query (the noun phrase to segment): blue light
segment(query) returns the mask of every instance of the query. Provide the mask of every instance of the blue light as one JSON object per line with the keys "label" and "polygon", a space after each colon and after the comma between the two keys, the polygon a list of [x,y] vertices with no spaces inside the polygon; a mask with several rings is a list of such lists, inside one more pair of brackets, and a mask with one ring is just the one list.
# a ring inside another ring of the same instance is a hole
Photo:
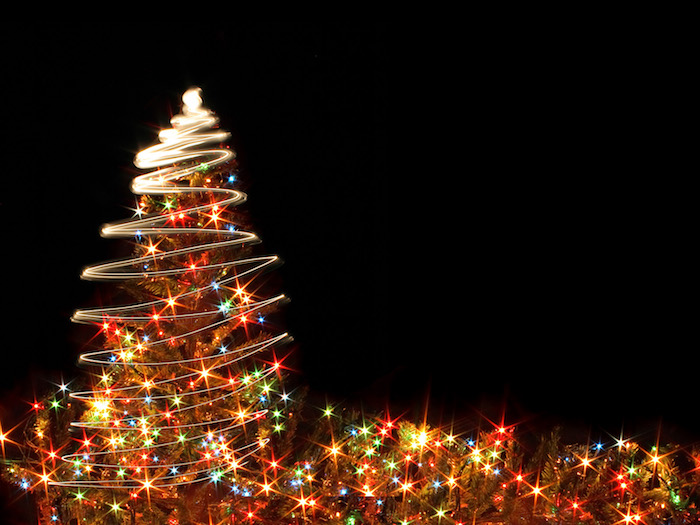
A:
{"label": "blue light", "polygon": [[217,282],[213,281],[211,286],[213,290],[218,290],[220,286],[219,285]]}
{"label": "blue light", "polygon": [[230,174],[228,178],[228,182],[230,183],[234,183],[236,180],[236,176],[232,174]]}

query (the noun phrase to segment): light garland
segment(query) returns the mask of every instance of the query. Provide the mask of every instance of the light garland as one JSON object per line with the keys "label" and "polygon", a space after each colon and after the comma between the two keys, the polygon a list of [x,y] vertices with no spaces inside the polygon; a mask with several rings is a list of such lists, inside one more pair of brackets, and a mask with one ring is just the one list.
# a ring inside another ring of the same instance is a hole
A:
{"label": "light garland", "polygon": [[[268,442],[261,438],[239,443],[245,432],[245,425],[265,416],[267,409],[256,408],[257,402],[241,403],[243,395],[253,396],[256,388],[267,394],[280,366],[276,361],[250,374],[230,376],[230,366],[290,340],[286,333],[246,341],[229,350],[227,346],[197,352],[191,357],[183,355],[176,359],[163,359],[157,353],[171,346],[196,346],[204,336],[211,338],[216,330],[230,326],[232,331],[256,321],[251,317],[282,301],[285,295],[258,299],[240,285],[278,262],[278,256],[239,257],[235,249],[259,242],[256,234],[235,229],[225,221],[226,210],[246,202],[246,194],[228,187],[197,185],[197,177],[234,159],[234,152],[220,145],[230,134],[216,129],[218,118],[203,106],[198,87],[183,94],[183,112],[171,119],[172,128],[159,132],[160,143],[138,153],[134,161],[138,168],[155,170],[134,178],[131,191],[138,195],[199,196],[195,205],[144,216],[140,205],[134,218],[105,225],[100,232],[105,237],[135,237],[148,242],[145,255],[93,265],[82,271],[83,279],[106,281],[140,279],[145,283],[181,278],[191,272],[193,285],[175,295],[121,306],[78,310],[73,316],[74,322],[100,324],[116,347],[83,353],[80,362],[101,367],[104,386],[69,394],[72,398],[90,405],[84,418],[71,424],[86,436],[77,452],[61,457],[75,466],[76,478],[99,469],[101,478],[51,480],[52,485],[81,488],[120,488],[134,490],[165,488],[209,480],[217,481],[223,474],[239,468]],[[196,240],[182,247],[158,248],[164,240],[187,234]],[[239,411],[215,409],[233,398],[238,400]],[[207,224],[185,224],[185,218],[208,216]],[[196,409],[208,413],[203,421],[191,421]],[[217,275],[207,283],[197,282],[197,276]],[[222,301],[217,305],[205,300],[212,293]],[[167,325],[179,333],[167,335],[160,327]],[[224,291],[232,292],[232,298],[223,301]],[[202,457],[189,457],[196,448]],[[164,464],[156,454],[172,460]],[[112,373],[120,379],[111,383]],[[213,252],[221,258],[211,261]],[[194,305],[189,312],[183,304]],[[184,265],[183,260],[198,261]],[[147,334],[146,327],[156,328]],[[88,438],[86,432],[97,432]]]}

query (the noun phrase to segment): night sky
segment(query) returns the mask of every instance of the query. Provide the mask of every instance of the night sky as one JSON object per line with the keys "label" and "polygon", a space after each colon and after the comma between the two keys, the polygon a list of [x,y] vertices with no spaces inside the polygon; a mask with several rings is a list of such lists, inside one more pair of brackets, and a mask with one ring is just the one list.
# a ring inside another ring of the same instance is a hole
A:
{"label": "night sky", "polygon": [[561,41],[565,35],[501,34],[497,25],[480,33],[417,22],[324,21],[232,21],[212,27],[141,26],[35,23],[5,34],[3,106],[2,274],[5,280],[2,339],[5,358],[0,395],[2,423],[25,410],[23,403],[50,381],[82,374],[75,364],[86,334],[68,320],[74,309],[96,305],[98,284],[79,280],[82,267],[115,257],[122,241],[99,238],[100,224],[130,216],[134,154],[157,140],[156,134],[180,108],[180,94],[192,85],[201,87],[205,105],[217,113],[237,152],[248,195],[246,207],[267,251],[285,260],[278,272],[289,302],[284,317],[295,342],[297,379],[310,385],[314,395],[421,418],[427,405],[433,422],[469,421],[479,413],[541,429],[555,421],[592,432],[592,438],[627,431],[654,434],[660,423],[673,439],[697,440],[697,345],[689,244],[694,243],[682,173],[691,147],[674,123],[676,104],[665,84],[639,67],[640,50],[612,40],[606,46]]}

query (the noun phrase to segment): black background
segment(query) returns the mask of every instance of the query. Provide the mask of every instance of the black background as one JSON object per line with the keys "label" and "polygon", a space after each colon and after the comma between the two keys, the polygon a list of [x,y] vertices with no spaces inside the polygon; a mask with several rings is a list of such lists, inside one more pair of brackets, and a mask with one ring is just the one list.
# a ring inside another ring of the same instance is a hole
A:
{"label": "black background", "polygon": [[479,413],[541,428],[558,421],[576,430],[578,439],[634,432],[654,436],[660,424],[672,440],[697,440],[697,342],[694,336],[696,287],[690,255],[695,236],[687,187],[691,144],[683,124],[686,104],[678,71],[668,61],[653,30],[621,35],[618,26],[522,28],[498,18],[446,25],[429,19],[303,17],[253,20],[209,12],[204,21],[117,22],[108,18],[23,23],[4,33],[2,241],[3,319],[2,422],[5,428],[28,408],[26,402],[49,382],[83,373],[75,365],[86,335],[68,320],[73,310],[103,300],[93,283],[79,281],[81,268],[119,254],[118,241],[99,238],[100,224],[130,216],[133,158],[179,110],[181,92],[196,84],[231,136],[248,188],[248,209],[266,249],[286,261],[278,271],[290,302],[285,315],[296,345],[297,375],[316,395],[415,418],[427,411],[433,422],[470,421]]}

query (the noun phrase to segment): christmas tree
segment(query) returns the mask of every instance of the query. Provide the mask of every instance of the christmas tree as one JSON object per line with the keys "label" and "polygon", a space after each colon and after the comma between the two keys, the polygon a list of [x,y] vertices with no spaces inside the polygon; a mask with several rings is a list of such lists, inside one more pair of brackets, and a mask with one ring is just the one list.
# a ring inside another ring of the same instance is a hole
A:
{"label": "christmas tree", "polygon": [[[80,418],[70,424],[73,446],[58,451],[51,442],[53,437],[63,443],[69,435],[53,436],[44,419],[39,419],[32,441],[38,449],[50,451],[51,465],[41,464],[46,486],[67,488],[75,501],[90,500],[95,513],[83,511],[96,524],[106,508],[151,514],[148,522],[163,523],[174,513],[184,522],[199,519],[191,503],[203,481],[217,482],[225,475],[240,469],[268,443],[265,429],[260,425],[277,393],[280,365],[273,352],[289,339],[286,333],[276,333],[269,316],[284,299],[283,295],[264,296],[263,272],[278,263],[278,257],[253,253],[258,236],[246,230],[245,215],[235,209],[247,199],[244,192],[232,188],[237,182],[235,154],[221,145],[229,135],[217,128],[217,117],[203,106],[198,88],[184,93],[182,114],[172,117],[172,128],[160,132],[160,143],[139,153],[134,163],[140,168],[154,170],[135,178],[132,191],[141,197],[133,218],[104,226],[102,236],[134,238],[134,252],[132,257],[86,268],[82,278],[96,280],[119,280],[136,302],[127,305],[77,311],[72,319],[100,327],[102,348],[81,355],[80,360],[94,370],[88,388],[68,395]],[[46,512],[60,520],[66,513],[59,502]],[[65,408],[66,399],[53,399],[49,405],[57,411]]]}
{"label": "christmas tree", "polygon": [[[19,493],[33,494],[41,524],[151,525],[250,524],[491,524],[496,523],[697,524],[700,499],[700,450],[656,442],[643,445],[623,436],[605,442],[565,443],[556,428],[534,437],[505,422],[484,421],[467,428],[430,426],[332,403],[322,406],[305,400],[301,384],[291,396],[284,364],[289,337],[276,313],[285,298],[268,278],[279,258],[255,251],[260,245],[241,206],[245,201],[234,153],[223,144],[229,135],[217,127],[217,117],[203,106],[199,88],[184,93],[182,111],[160,135],[160,143],[137,154],[136,166],[149,172],[135,177],[132,189],[139,197],[133,218],[103,226],[103,236],[133,239],[133,254],[127,258],[88,267],[82,277],[116,284],[130,300],[119,305],[76,311],[73,320],[95,326],[94,348],[79,357],[88,373],[32,402],[32,412],[23,429],[0,430],[5,475]],[[21,451],[21,458],[10,458],[9,450]]]}

